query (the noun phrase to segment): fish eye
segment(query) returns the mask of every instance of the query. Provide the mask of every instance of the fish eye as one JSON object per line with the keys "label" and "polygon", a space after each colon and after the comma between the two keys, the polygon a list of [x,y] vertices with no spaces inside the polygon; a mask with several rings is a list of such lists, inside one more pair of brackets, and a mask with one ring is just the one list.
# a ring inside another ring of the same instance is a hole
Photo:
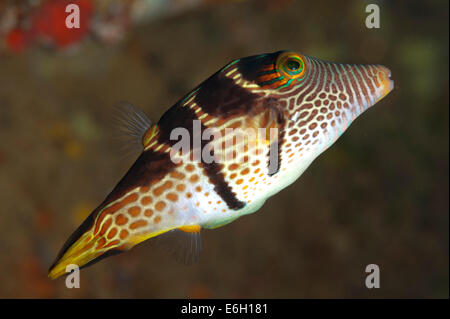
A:
{"label": "fish eye", "polygon": [[302,56],[298,54],[290,52],[285,52],[278,57],[277,62],[277,68],[281,74],[289,79],[296,79],[301,77],[304,75],[306,67],[305,66],[304,60]]}
{"label": "fish eye", "polygon": [[288,59],[286,62],[286,66],[289,70],[294,71],[298,70],[300,67],[300,63],[296,60],[292,59]]}

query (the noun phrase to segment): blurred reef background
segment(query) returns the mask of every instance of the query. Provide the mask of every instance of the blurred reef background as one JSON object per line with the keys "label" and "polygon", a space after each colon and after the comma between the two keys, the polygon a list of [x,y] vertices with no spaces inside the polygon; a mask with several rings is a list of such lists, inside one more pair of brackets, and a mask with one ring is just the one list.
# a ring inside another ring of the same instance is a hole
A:
{"label": "blurred reef background", "polygon": [[[449,297],[449,33],[448,1],[332,1],[256,0],[240,1],[160,0],[108,1],[80,0],[82,27],[73,33],[59,27],[65,18],[61,10],[70,0],[0,1],[0,231],[0,297],[6,298],[314,298]],[[360,117],[334,145],[316,160],[297,182],[271,199],[257,212],[216,230],[202,232],[204,250],[198,263],[188,266],[179,263],[148,241],[123,254],[105,260],[81,271],[81,289],[66,289],[63,279],[52,281],[47,278],[47,270],[64,241],[81,222],[102,200],[136,159],[123,157],[111,123],[113,106],[124,99],[140,107],[155,121],[183,95],[231,60],[238,57],[288,49],[331,61],[350,63],[380,63],[392,69],[395,90]],[[373,262],[381,268],[381,289],[365,288],[365,267]],[[374,2],[380,6],[381,29],[367,29],[365,6]]]}

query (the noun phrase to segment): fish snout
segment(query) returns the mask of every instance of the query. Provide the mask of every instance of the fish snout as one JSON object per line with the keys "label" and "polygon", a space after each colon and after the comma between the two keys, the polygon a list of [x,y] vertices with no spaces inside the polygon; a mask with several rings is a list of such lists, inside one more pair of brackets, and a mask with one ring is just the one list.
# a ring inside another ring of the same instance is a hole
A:
{"label": "fish snout", "polygon": [[346,97],[343,102],[344,106],[348,106],[352,111],[354,116],[358,116],[363,112],[378,102],[393,90],[394,86],[394,82],[391,78],[391,70],[383,65],[340,65],[343,70],[340,76],[343,92]]}
{"label": "fish snout", "polygon": [[383,98],[393,90],[394,86],[394,82],[391,78],[392,73],[390,69],[386,67],[381,65],[377,65],[376,67],[377,67],[379,71],[376,76],[374,81],[376,85],[378,80],[379,85],[376,95],[376,102],[380,101]]}

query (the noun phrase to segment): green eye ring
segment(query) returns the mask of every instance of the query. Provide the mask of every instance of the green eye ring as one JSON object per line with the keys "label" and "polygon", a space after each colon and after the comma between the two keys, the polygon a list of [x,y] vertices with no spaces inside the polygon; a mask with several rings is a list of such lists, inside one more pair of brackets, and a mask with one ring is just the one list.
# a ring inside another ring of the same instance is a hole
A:
{"label": "green eye ring", "polygon": [[285,76],[290,79],[296,79],[304,75],[305,69],[305,65],[304,60],[302,56],[298,54],[290,52],[286,52],[278,57],[277,62],[277,67],[280,72]]}
{"label": "green eye ring", "polygon": [[288,57],[284,62],[282,66],[284,72],[290,75],[291,76],[295,76],[303,72],[304,66],[303,61],[300,59],[296,57]]}

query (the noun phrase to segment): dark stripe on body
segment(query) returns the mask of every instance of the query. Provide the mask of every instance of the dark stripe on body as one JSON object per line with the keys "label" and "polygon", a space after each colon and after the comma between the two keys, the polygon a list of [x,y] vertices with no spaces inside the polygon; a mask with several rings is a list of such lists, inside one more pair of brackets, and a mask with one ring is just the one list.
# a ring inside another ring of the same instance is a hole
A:
{"label": "dark stripe on body", "polygon": [[256,100],[260,99],[260,95],[252,93],[250,90],[243,88],[235,84],[233,79],[227,77],[223,74],[217,73],[202,84],[196,94],[195,100],[196,104],[200,106],[205,113],[222,118],[225,118],[233,116],[246,114],[250,111]]}
{"label": "dark stripe on body", "polygon": [[171,132],[176,128],[183,128],[187,129],[191,138],[190,145],[194,145],[193,142],[194,138],[197,139],[202,137],[194,136],[193,131],[193,121],[198,119],[197,115],[194,110],[187,106],[183,106],[179,103],[177,103],[164,113],[158,123],[159,132],[158,135],[158,142],[162,144],[167,144],[172,146],[178,142],[178,139],[172,140],[170,138]]}
{"label": "dark stripe on body", "polygon": [[[258,83],[258,79],[262,74],[263,76],[265,71],[260,71],[266,66],[271,65],[275,66],[276,61],[280,54],[281,54],[287,51],[280,51],[276,52],[262,55],[251,56],[246,58],[241,59],[237,64],[238,70],[241,74],[242,78],[248,81],[256,83],[263,85]],[[267,72],[267,74],[274,73],[276,72],[272,71]]]}
{"label": "dark stripe on body", "polygon": [[[191,152],[193,152],[193,139],[201,139],[201,146],[200,152],[202,152],[203,148],[213,140],[204,140],[200,138],[207,127],[202,123],[200,129],[200,136],[194,136],[193,127],[193,120],[198,120],[197,114],[193,110],[186,106],[181,106],[177,104],[164,114],[158,124],[160,128],[158,140],[160,143],[164,143],[172,145],[179,141],[175,140],[171,142],[170,138],[170,133],[174,127],[183,127],[187,129],[191,137]],[[245,203],[237,199],[235,194],[228,185],[221,171],[221,164],[215,163],[205,163],[202,157],[200,165],[208,177],[211,184],[213,184],[215,192],[221,197],[230,209],[236,210],[245,206]],[[200,104],[200,101],[204,101],[207,94],[202,85],[196,94],[196,104],[206,112],[210,113],[207,105],[205,108],[205,104]],[[221,87],[217,87],[215,91],[222,92]],[[240,109],[237,104],[234,108]],[[216,95],[220,95],[224,93],[219,93]],[[236,90],[235,86],[232,90]]]}
{"label": "dark stripe on body", "polygon": [[222,198],[227,205],[229,209],[235,210],[239,210],[245,206],[245,202],[240,201],[236,196],[236,195],[226,181],[221,171],[222,165],[214,162],[210,163],[203,163],[203,161],[201,165],[209,179],[210,183],[214,185],[214,189],[217,194]]}

